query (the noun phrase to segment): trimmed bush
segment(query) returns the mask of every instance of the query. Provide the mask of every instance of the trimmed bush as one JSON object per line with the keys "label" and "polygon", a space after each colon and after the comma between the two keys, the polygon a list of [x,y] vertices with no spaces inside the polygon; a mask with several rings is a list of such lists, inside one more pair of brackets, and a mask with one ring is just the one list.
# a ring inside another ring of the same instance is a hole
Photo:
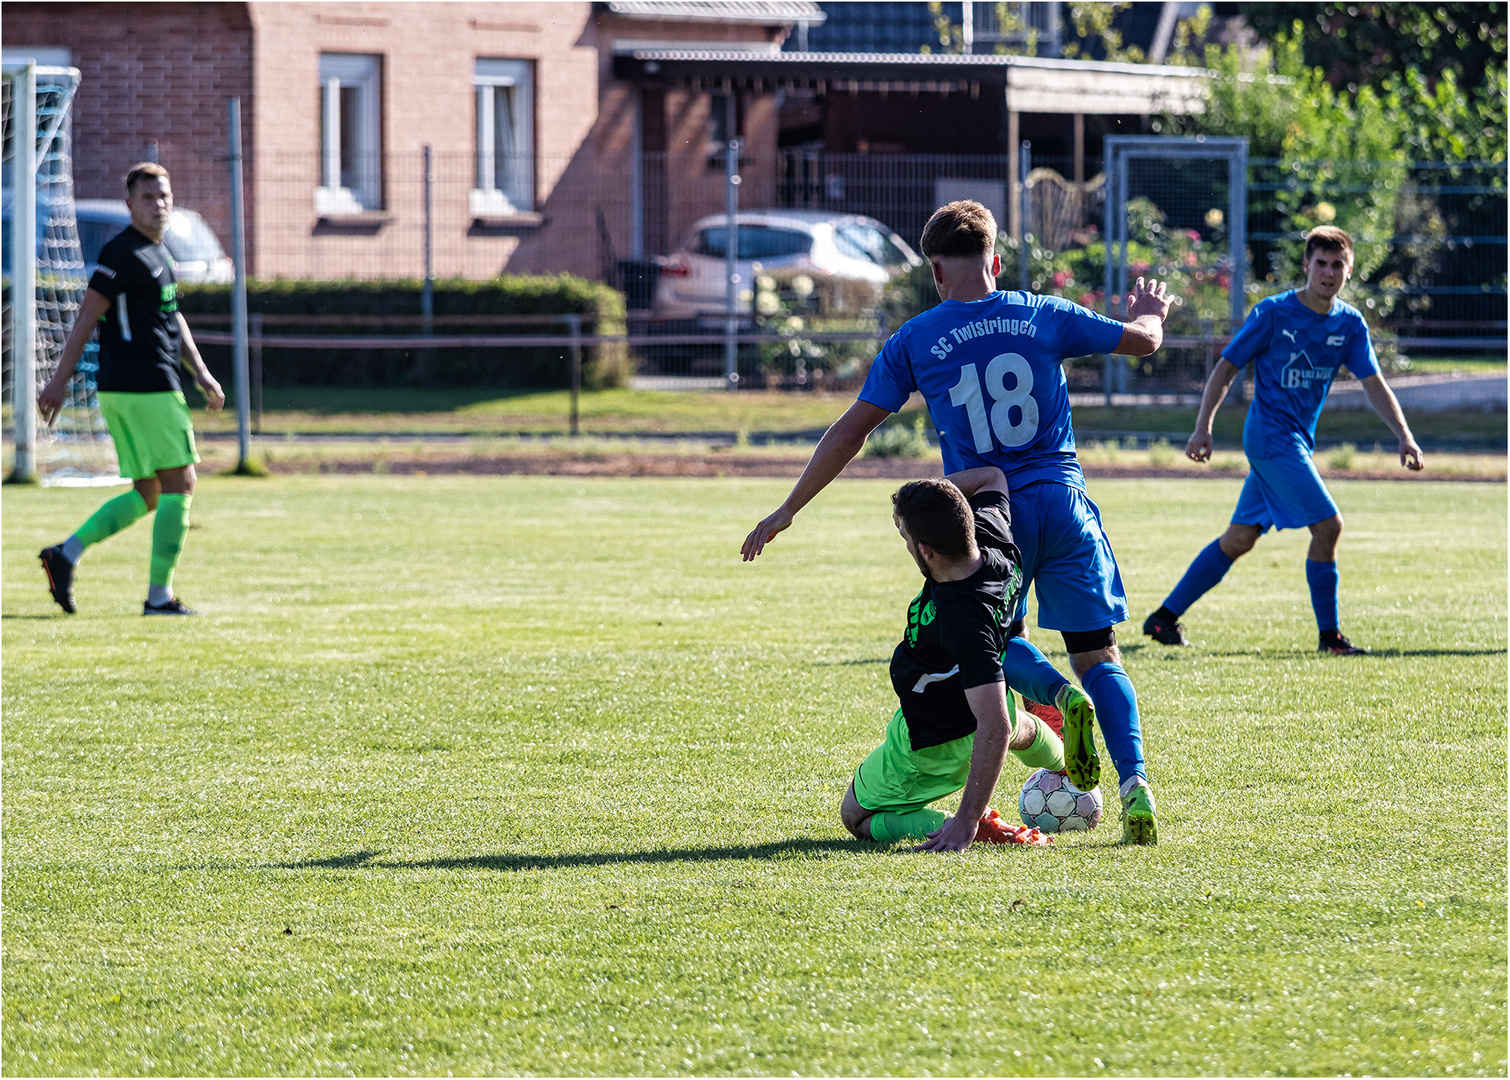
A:
{"label": "trimmed bush", "polygon": [[[262,365],[264,385],[415,386],[493,385],[526,388],[560,388],[570,383],[570,350],[562,347],[403,349],[263,348]],[[558,276],[505,276],[485,281],[445,280],[434,282],[435,316],[583,314],[583,334],[622,334],[625,328],[623,296],[603,283],[562,275]],[[302,281],[278,279],[248,282],[248,312],[282,316],[383,316],[420,314],[421,281]],[[621,344],[583,348],[583,384],[588,388],[622,385],[631,371],[626,349]],[[195,315],[229,316],[232,285],[182,285],[178,301],[193,330]],[[401,336],[417,333],[418,326],[304,325],[280,319],[277,325],[264,327],[264,334]],[[565,324],[544,324],[497,327],[436,327],[436,334],[566,335]],[[219,378],[232,366],[229,347],[204,345],[200,349]]]}

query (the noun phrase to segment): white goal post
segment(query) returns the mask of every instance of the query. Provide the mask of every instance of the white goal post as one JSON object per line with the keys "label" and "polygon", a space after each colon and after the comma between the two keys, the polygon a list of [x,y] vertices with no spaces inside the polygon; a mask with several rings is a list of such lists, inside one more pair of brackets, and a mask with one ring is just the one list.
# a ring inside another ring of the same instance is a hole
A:
{"label": "white goal post", "polygon": [[71,106],[80,78],[78,69],[7,60],[3,65],[5,292],[4,349],[6,424],[13,441],[14,462],[9,481],[65,485],[121,484],[112,446],[96,399],[97,346],[91,343],[75,372],[62,409],[52,427],[38,427],[35,395],[55,370],[87,284],[75,213],[71,150]]}

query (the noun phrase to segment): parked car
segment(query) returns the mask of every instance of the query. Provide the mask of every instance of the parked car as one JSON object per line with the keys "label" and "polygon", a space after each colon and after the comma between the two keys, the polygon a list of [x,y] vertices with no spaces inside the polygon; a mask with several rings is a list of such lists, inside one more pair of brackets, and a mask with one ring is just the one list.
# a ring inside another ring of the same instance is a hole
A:
{"label": "parked car", "polygon": [[[174,261],[177,280],[182,283],[231,283],[234,279],[234,266],[214,232],[199,214],[190,209],[174,208],[163,241]],[[76,217],[86,275],[92,275],[102,247],[131,222],[129,212],[123,200],[89,200],[76,201]]]}
{"label": "parked car", "polygon": [[[893,277],[923,263],[920,257],[897,235],[872,218],[814,211],[766,210],[737,213],[737,265],[744,297],[738,310],[750,311],[749,291],[758,265],[763,272],[798,270],[884,285]],[[655,299],[655,313],[672,319],[727,312],[726,283],[728,240],[728,215],[716,214],[698,220],[677,252],[663,259]]]}

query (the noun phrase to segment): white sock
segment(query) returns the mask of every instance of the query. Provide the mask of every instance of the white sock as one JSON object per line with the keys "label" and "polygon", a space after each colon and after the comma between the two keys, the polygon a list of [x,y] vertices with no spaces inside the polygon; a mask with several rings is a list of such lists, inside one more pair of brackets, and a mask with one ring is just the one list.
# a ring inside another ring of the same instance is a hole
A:
{"label": "white sock", "polygon": [[1120,784],[1119,791],[1121,798],[1126,798],[1136,786],[1149,786],[1146,780],[1140,776],[1135,774]]}
{"label": "white sock", "polygon": [[160,607],[168,603],[173,597],[171,586],[150,584],[147,599],[148,604],[155,607]]}
{"label": "white sock", "polygon": [[73,564],[77,564],[85,549],[85,544],[75,535],[71,535],[61,545],[62,554]]}

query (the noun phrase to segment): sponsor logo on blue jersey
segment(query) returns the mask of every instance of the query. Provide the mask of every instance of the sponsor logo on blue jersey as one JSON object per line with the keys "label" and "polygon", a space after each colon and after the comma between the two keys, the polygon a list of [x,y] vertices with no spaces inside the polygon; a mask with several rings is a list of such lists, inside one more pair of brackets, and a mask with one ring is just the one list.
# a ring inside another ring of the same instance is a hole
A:
{"label": "sponsor logo on blue jersey", "polygon": [[1330,381],[1335,373],[1335,367],[1315,365],[1304,350],[1290,353],[1288,362],[1284,366],[1281,373],[1281,384],[1285,389],[1310,391],[1313,384],[1319,382],[1324,384]]}

